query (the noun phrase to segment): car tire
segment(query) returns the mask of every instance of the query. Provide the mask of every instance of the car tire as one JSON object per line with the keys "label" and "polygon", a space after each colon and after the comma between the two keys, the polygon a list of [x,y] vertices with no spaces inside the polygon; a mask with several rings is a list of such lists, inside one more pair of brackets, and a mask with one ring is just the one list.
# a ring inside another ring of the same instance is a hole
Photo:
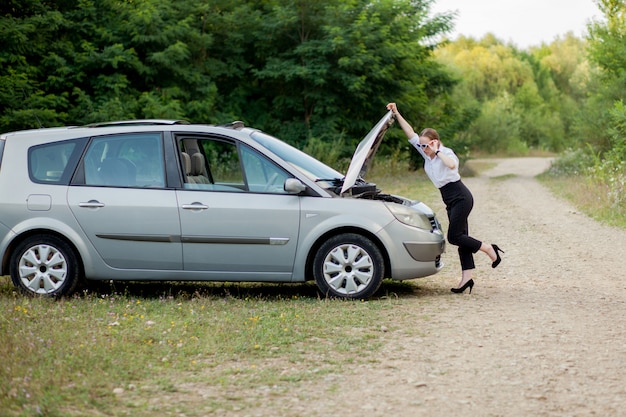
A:
{"label": "car tire", "polygon": [[10,274],[14,285],[26,294],[50,296],[63,296],[68,295],[75,291],[82,277],[82,269],[79,262],[79,258],[74,250],[67,242],[53,235],[42,234],[30,236],[17,245],[11,256],[10,265]]}
{"label": "car tire", "polygon": [[350,233],[335,236],[324,242],[315,255],[313,266],[313,275],[319,289],[325,296],[333,298],[342,298],[359,299],[371,297],[379,288],[384,276],[384,266],[383,257],[378,247],[369,239],[361,235]]}

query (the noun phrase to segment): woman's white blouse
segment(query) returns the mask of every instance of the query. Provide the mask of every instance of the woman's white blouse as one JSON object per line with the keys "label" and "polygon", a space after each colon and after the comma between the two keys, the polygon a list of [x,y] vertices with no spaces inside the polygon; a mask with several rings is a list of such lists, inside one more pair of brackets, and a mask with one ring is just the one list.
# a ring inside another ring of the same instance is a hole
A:
{"label": "woman's white blouse", "polygon": [[408,141],[415,147],[425,160],[424,169],[427,175],[436,187],[440,188],[451,182],[455,182],[461,179],[458,171],[459,161],[453,150],[442,145],[440,146],[438,150],[455,161],[455,169],[450,169],[436,156],[431,159],[423,150],[419,145],[419,137],[417,134]]}

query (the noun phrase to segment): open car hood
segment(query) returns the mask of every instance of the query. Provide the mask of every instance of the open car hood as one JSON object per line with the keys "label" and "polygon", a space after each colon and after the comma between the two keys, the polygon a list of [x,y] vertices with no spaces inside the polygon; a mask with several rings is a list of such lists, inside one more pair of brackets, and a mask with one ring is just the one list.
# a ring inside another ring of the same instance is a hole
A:
{"label": "open car hood", "polygon": [[370,167],[374,156],[387,130],[395,120],[393,114],[390,110],[372,129],[359,144],[356,149],[352,158],[341,189],[342,194],[354,187],[358,179],[363,179]]}

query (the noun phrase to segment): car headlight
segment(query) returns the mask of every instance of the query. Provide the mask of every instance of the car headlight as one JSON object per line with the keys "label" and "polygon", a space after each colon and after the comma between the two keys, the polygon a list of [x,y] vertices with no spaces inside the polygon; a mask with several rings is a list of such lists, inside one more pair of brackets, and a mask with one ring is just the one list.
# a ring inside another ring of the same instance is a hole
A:
{"label": "car headlight", "polygon": [[386,204],[387,207],[397,220],[404,224],[426,230],[432,230],[432,226],[427,216],[420,212],[410,207],[405,206],[397,204]]}

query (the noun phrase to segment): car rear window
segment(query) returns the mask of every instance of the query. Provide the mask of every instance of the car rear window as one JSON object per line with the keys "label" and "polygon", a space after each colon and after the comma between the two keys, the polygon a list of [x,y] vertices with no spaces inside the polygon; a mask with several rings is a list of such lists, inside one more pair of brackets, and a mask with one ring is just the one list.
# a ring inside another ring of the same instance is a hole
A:
{"label": "car rear window", "polygon": [[28,154],[28,167],[31,180],[36,183],[57,184],[68,185],[75,168],[81,152],[84,145],[85,139],[78,139],[51,143],[35,146],[29,149]]}

